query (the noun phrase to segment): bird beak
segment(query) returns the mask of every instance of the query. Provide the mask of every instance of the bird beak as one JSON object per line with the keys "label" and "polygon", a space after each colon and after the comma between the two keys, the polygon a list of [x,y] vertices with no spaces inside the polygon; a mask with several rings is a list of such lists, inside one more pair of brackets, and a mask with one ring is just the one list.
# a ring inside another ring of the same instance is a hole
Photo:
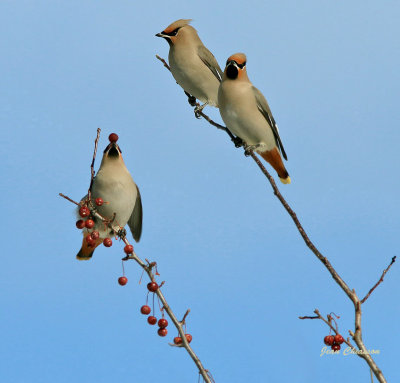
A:
{"label": "bird beak", "polygon": [[104,151],[104,155],[105,154],[109,157],[119,157],[122,152],[121,151],[117,143],[113,142],[111,142],[106,148]]}
{"label": "bird beak", "polygon": [[154,36],[159,37],[164,37],[166,36],[161,33],[158,33]]}
{"label": "bird beak", "polygon": [[236,67],[237,67],[237,65],[236,61],[232,60],[228,62],[226,66],[228,67],[228,66],[232,65]]}

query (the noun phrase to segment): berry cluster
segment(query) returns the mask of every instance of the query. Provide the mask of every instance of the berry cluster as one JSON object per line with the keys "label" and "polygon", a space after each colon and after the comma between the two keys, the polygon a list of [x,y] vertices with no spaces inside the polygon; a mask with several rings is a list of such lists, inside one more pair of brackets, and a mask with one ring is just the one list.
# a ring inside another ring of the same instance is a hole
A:
{"label": "berry cluster", "polygon": [[[183,344],[182,343],[182,338],[179,336],[178,336],[174,338],[174,344],[179,345]],[[186,339],[189,344],[192,340],[192,335],[190,334],[185,334]]]}
{"label": "berry cluster", "polygon": [[[167,319],[164,318],[164,314],[162,314],[162,319],[161,317],[158,321],[159,330],[157,331],[159,336],[164,337],[167,335],[168,331],[167,329],[168,323]],[[155,293],[158,289],[159,287],[157,283],[158,282],[152,281],[147,284],[147,288],[149,292]],[[146,304],[141,307],[140,312],[144,315],[149,315],[151,312],[151,308]],[[147,321],[150,325],[154,325],[157,323],[157,319],[155,316],[151,315],[147,317]],[[153,302],[153,311],[154,309],[154,300]]]}
{"label": "berry cluster", "polygon": [[[149,315],[152,311],[150,307],[147,303],[140,308],[141,314],[148,316],[147,321],[150,325],[154,325],[157,323],[159,328],[157,332],[159,336],[164,337],[168,334],[167,325],[168,327],[168,321],[164,317],[164,313],[161,308],[162,314],[162,318],[158,319],[153,315]],[[154,293],[160,288],[156,281],[152,281],[147,284],[147,288],[149,292]],[[177,346],[182,344],[182,338],[178,336],[174,338],[174,342]],[[192,340],[192,335],[188,334],[184,334],[189,344]],[[154,294],[153,296],[153,312],[154,310]]]}
{"label": "berry cluster", "polygon": [[[79,219],[76,223],[76,227],[79,229],[87,229],[88,233],[85,238],[86,241],[89,247],[95,247],[98,240],[100,236],[98,230],[88,231],[94,229],[95,223],[91,216],[91,211],[87,205],[84,205],[79,208],[79,214],[81,218],[85,218],[85,220]],[[105,238],[103,241],[104,247],[108,247],[112,246],[112,242],[111,238]],[[100,198],[96,198],[95,203],[98,206],[102,206],[104,203],[103,199],[99,197]]]}
{"label": "berry cluster", "polygon": [[324,342],[327,346],[331,346],[331,349],[336,352],[337,350],[338,352],[341,348],[340,344],[341,345],[344,341],[344,338],[339,334],[338,334],[334,336],[332,335],[328,335],[324,337]]}

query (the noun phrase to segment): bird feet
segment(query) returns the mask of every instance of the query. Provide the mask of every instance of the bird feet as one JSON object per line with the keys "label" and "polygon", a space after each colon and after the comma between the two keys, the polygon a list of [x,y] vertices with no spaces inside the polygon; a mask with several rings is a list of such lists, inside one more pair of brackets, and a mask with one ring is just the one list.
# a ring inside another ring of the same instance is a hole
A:
{"label": "bird feet", "polygon": [[194,107],[196,106],[196,98],[188,93],[189,92],[184,91],[184,92],[188,98],[188,101],[191,106]]}
{"label": "bird feet", "polygon": [[235,137],[231,138],[231,139],[234,144],[236,148],[238,148],[244,145],[244,144],[243,140],[239,137]]}
{"label": "bird feet", "polygon": [[195,117],[199,119],[201,116],[200,114],[204,108],[204,107],[208,105],[208,102],[207,102],[202,105],[201,106],[197,105],[196,106],[194,109],[194,111]]}
{"label": "bird feet", "polygon": [[123,228],[122,228],[117,232],[117,236],[122,239],[124,239],[126,237],[127,233],[125,229]]}

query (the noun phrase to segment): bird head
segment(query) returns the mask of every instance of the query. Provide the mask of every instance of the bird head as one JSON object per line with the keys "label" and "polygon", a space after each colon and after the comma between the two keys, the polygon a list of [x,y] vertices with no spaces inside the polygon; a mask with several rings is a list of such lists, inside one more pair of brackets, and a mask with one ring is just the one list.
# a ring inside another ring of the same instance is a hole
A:
{"label": "bird head", "polygon": [[186,32],[188,32],[192,30],[195,31],[193,27],[189,26],[191,19],[179,19],[171,24],[165,29],[161,32],[156,34],[155,36],[164,38],[168,43],[171,46],[181,39],[185,33]]}
{"label": "bird head", "polygon": [[246,55],[242,53],[238,53],[231,55],[227,60],[225,69],[224,73],[227,78],[233,80],[237,79],[247,78],[246,69]]}
{"label": "bird head", "polygon": [[112,160],[122,159],[122,152],[119,146],[116,142],[110,142],[106,148],[105,148],[103,156],[103,162],[106,158]]}

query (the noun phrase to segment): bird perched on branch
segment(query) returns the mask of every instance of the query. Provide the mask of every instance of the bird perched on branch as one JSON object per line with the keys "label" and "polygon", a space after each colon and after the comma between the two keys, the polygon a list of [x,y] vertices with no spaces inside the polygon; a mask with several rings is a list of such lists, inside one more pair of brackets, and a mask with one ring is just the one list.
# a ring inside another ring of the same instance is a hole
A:
{"label": "bird perched on branch", "polygon": [[276,171],[281,181],[286,184],[291,182],[289,175],[283,163],[281,156],[287,161],[287,157],[280,138],[278,129],[268,104],[265,98],[257,88],[253,86],[248,77],[246,67],[246,56],[242,53],[236,53],[228,58],[218,93],[218,103],[221,116],[230,131],[244,141],[246,150],[254,150],[262,156]]}
{"label": "bird perched on branch", "polygon": [[222,71],[218,63],[213,55],[204,45],[200,39],[195,29],[189,25],[191,19],[181,19],[174,22],[161,32],[155,36],[164,38],[168,43],[170,47],[169,54],[169,64],[171,72],[177,83],[189,94],[204,103],[201,107],[196,107],[195,112],[199,112],[207,105],[218,107],[218,88],[222,78]]}
{"label": "bird perched on branch", "polygon": [[[131,175],[126,167],[122,158],[120,146],[116,143],[118,136],[114,133],[110,135],[110,142],[105,149],[100,167],[93,181],[91,192],[92,205],[96,206],[96,210],[104,219],[112,219],[114,215],[113,225],[118,226],[122,229],[127,223],[136,242],[140,240],[142,229],[142,206],[140,192]],[[105,238],[109,238],[117,234],[104,222],[99,218],[95,216],[91,218],[94,222],[93,230],[99,232],[99,237],[91,242],[87,241],[88,232],[84,230],[84,236],[81,248],[76,257],[79,260],[89,260],[92,256],[95,249]],[[84,196],[80,203],[87,201],[88,196]],[[99,199],[103,201],[101,205],[97,207]],[[114,134],[114,142],[111,138]]]}

